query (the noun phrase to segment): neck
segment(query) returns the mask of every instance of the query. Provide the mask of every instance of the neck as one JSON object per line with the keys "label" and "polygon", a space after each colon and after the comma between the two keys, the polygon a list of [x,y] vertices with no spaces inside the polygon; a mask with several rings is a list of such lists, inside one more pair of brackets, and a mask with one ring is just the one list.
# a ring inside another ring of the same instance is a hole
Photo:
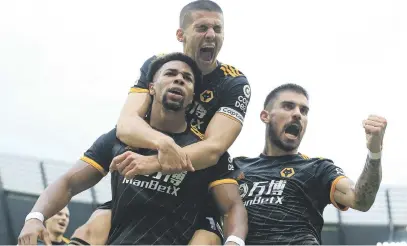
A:
{"label": "neck", "polygon": [[209,66],[206,67],[198,66],[202,72],[203,75],[205,75],[209,74],[215,70],[217,66],[217,62],[215,61],[214,63]]}
{"label": "neck", "polygon": [[63,235],[58,233],[58,234],[53,233],[49,233],[49,237],[52,242],[61,242],[63,237]]}
{"label": "neck", "polygon": [[186,131],[187,124],[185,118],[185,110],[176,111],[166,110],[161,103],[158,103],[155,99],[152,105],[150,121],[150,125],[155,128],[161,131],[172,133],[180,133]]}
{"label": "neck", "polygon": [[264,155],[269,156],[279,156],[290,155],[294,155],[298,153],[298,149],[295,149],[291,151],[286,151],[281,149],[275,145],[271,143],[270,139],[266,137],[266,143],[263,152]]}

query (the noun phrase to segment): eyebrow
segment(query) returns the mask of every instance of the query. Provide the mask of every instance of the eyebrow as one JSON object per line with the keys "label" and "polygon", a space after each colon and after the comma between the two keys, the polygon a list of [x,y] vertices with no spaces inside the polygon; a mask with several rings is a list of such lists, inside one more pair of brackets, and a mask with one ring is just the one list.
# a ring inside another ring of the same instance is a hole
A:
{"label": "eyebrow", "polygon": [[206,23],[196,23],[194,26],[195,28],[200,27],[205,27],[209,26],[218,27],[222,27],[222,24],[220,23],[214,23],[210,24]]}
{"label": "eyebrow", "polygon": [[[176,72],[176,73],[180,72],[178,69],[173,69],[169,68],[171,69],[166,69],[166,71]],[[193,75],[193,74],[189,72],[181,72],[183,74],[191,77],[192,79]]]}
{"label": "eyebrow", "polygon": [[[296,102],[292,101],[284,100],[286,101],[282,101],[281,104],[287,103],[294,104],[298,104]],[[300,106],[306,108],[308,111],[309,109],[309,107],[307,105],[303,104],[299,104]]]}

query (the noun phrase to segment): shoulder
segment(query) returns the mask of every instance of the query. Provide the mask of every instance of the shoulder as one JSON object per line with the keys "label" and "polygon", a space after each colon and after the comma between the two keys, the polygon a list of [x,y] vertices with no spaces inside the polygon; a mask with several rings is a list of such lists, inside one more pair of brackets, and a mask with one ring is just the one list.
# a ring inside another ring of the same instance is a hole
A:
{"label": "shoulder", "polygon": [[223,84],[223,89],[228,91],[231,90],[236,90],[240,91],[243,90],[246,97],[250,97],[251,88],[247,78],[240,70],[233,66],[226,64],[221,63],[221,65],[217,67],[217,76],[221,76],[221,84]]}
{"label": "shoulder", "polygon": [[332,163],[333,165],[333,161],[330,159],[323,157],[318,156],[316,157],[311,157],[305,154],[301,153],[298,154],[298,159],[303,160],[308,162],[317,163]]}
{"label": "shoulder", "polygon": [[97,148],[104,147],[102,146],[107,146],[112,143],[116,140],[116,127],[108,132],[101,135],[97,138],[93,145]]}
{"label": "shoulder", "polygon": [[303,167],[309,169],[313,169],[316,173],[324,172],[327,170],[333,170],[337,168],[339,168],[334,164],[333,160],[327,158],[321,157],[308,157],[307,155],[301,154],[300,153],[299,157],[304,163]]}
{"label": "shoulder", "polygon": [[224,63],[220,63],[220,64],[217,68],[218,71],[220,75],[227,79],[239,78],[243,78],[245,79],[246,77],[242,71],[235,67],[231,65]]}
{"label": "shoulder", "polygon": [[322,157],[315,157],[310,159],[311,160],[318,164],[319,165],[325,165],[329,166],[331,165],[335,166],[334,161],[330,159]]}
{"label": "shoulder", "polygon": [[257,163],[262,160],[261,159],[260,157],[255,157],[251,158],[244,156],[240,156],[233,158],[233,162],[238,168],[243,169],[247,168],[248,167],[253,164]]}
{"label": "shoulder", "polygon": [[116,128],[114,128],[108,132],[104,134],[100,137],[103,142],[107,143],[111,143],[115,142],[116,138]]}

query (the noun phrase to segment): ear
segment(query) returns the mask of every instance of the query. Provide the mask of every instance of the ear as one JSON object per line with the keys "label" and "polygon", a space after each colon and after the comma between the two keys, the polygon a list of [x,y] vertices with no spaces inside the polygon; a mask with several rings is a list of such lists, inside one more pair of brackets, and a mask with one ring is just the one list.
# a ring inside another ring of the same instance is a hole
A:
{"label": "ear", "polygon": [[268,124],[270,120],[269,118],[269,114],[266,110],[262,110],[260,114],[260,118],[262,122],[267,124],[267,122]]}
{"label": "ear", "polygon": [[149,83],[149,94],[151,95],[155,95],[155,92],[154,83],[150,82],[152,83]]}
{"label": "ear", "polygon": [[177,28],[176,34],[177,40],[182,43],[184,40],[184,33],[182,29],[180,27],[178,30]]}

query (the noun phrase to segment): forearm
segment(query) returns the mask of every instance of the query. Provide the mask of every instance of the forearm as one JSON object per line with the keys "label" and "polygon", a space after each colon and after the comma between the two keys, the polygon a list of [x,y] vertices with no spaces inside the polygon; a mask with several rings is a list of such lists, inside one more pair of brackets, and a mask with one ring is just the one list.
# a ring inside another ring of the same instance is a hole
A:
{"label": "forearm", "polygon": [[242,239],[244,241],[248,232],[248,225],[247,212],[243,205],[236,204],[232,206],[231,207],[227,213],[224,220],[224,227],[225,239],[229,236],[233,235],[238,237]]}
{"label": "forearm", "polygon": [[137,115],[132,115],[134,116],[122,117],[117,124],[117,137],[124,143],[128,145],[136,148],[140,148],[157,149],[159,145],[158,143],[160,139],[170,139],[167,135],[155,130],[143,119]]}
{"label": "forearm", "polygon": [[44,191],[40,196],[34,206],[31,212],[39,212],[43,214],[46,219],[51,217],[64,208],[69,202],[73,196],[72,190],[70,189],[67,180],[59,179],[54,183],[47,187]]}
{"label": "forearm", "polygon": [[373,204],[381,182],[382,174],[381,159],[373,160],[367,157],[366,163],[363,171],[356,183],[355,188],[355,203],[354,208],[363,211],[368,211]]}
{"label": "forearm", "polygon": [[93,167],[80,160],[69,171],[59,178],[53,183],[47,187],[38,199],[31,212],[40,212],[44,215],[45,219],[49,218],[58,212],[62,209],[68,204],[72,197],[89,188],[92,187],[100,181],[103,176]]}
{"label": "forearm", "polygon": [[217,145],[212,143],[213,141],[209,140],[205,140],[200,142],[189,145],[183,148],[183,149],[190,159],[195,170],[199,170],[207,168],[212,166],[216,164],[219,160],[219,159],[226,150],[221,149]]}

